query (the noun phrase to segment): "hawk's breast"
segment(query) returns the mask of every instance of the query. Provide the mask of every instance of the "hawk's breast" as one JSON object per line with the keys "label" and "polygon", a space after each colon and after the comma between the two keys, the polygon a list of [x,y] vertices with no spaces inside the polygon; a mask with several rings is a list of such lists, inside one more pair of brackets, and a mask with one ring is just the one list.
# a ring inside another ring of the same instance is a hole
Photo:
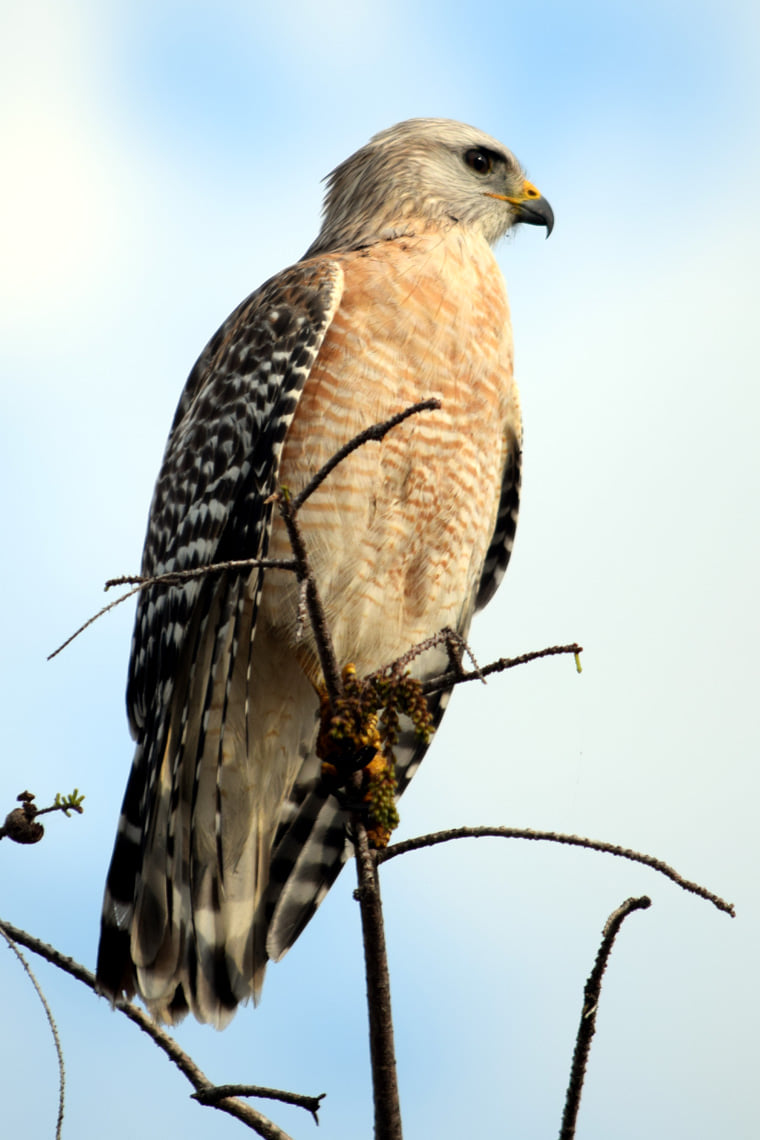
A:
{"label": "hawk's breast", "polygon": [[[512,374],[512,340],[506,291],[501,274],[486,241],[455,226],[447,232],[394,240],[337,257],[346,275],[343,297],[306,384],[284,444],[279,481],[295,494],[344,443],[362,430],[425,398],[438,397],[442,409],[418,414],[392,430],[381,443],[368,442],[340,464],[301,509],[300,520],[341,666],[351,661],[361,674],[380,667],[444,626],[467,630],[487,548],[494,526],[507,448],[520,435],[519,406]],[[259,618],[289,639],[296,635],[297,586],[292,575],[268,571]],[[291,549],[279,518],[273,528],[269,556],[288,557]],[[301,650],[313,680],[318,677],[311,652]]]}

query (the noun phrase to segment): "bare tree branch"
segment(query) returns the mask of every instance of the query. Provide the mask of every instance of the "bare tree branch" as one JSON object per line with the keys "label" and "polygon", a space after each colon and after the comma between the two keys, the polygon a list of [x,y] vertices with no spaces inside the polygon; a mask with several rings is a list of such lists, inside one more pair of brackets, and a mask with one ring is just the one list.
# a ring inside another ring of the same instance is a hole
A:
{"label": "bare tree branch", "polygon": [[236,1084],[225,1084],[202,1089],[192,1094],[191,1098],[207,1105],[216,1105],[219,1101],[232,1097],[256,1097],[275,1100],[288,1104],[303,1108],[312,1114],[315,1124],[319,1124],[318,1113],[322,1100],[326,1097],[325,1093],[314,1096],[310,1096],[256,1085]]}
{"label": "bare tree branch", "polygon": [[264,569],[278,569],[295,570],[295,562],[291,560],[261,559],[252,558],[243,560],[233,560],[180,571],[174,571],[156,576],[127,575],[107,580],[104,587],[106,591],[115,586],[134,583],[134,588],[105,606],[93,615],[49,655],[46,660],[51,660],[59,654],[96,621],[110,611],[144,590],[155,585],[177,585],[190,579],[201,577],[217,572],[258,567]]}
{"label": "bare tree branch", "polygon": [[1,925],[0,932],[6,940],[9,946],[20,962],[28,976],[36,992],[43,1007],[51,1030],[57,1057],[59,1076],[59,1087],[58,1110],[55,1136],[57,1140],[61,1140],[65,1101],[65,1070],[63,1052],[57,1026],[46,998],[34,973],[12,937]]}
{"label": "bare tree branch", "polygon": [[[262,569],[283,569],[298,572],[300,577],[298,557],[293,560],[284,560],[260,558],[227,561],[151,577],[136,575],[127,575],[108,580],[105,585],[106,590],[118,585],[134,584],[134,588],[104,607],[90,618],[47,657],[48,661],[55,657],[96,621],[114,608],[148,587],[160,584],[171,586],[187,580],[226,570],[244,569],[258,567]],[[440,399],[432,398],[412,405],[385,421],[373,425],[356,436],[336,452],[315,475],[304,490],[294,500],[290,509],[292,519],[296,516],[300,507],[339,463],[355,450],[370,441],[380,441],[393,428],[408,418],[423,411],[439,409],[441,405]],[[288,497],[279,492],[280,499]]]}
{"label": "bare tree branch", "polygon": [[370,441],[381,441],[388,432],[408,418],[427,410],[438,410],[442,407],[440,399],[430,398],[409,406],[402,411],[382,422],[373,425],[359,433],[338,450],[316,474],[307,485],[293,501],[293,509],[295,513],[334,469],[351,453]]}
{"label": "bare tree branch", "polygon": [[367,991],[370,1044],[375,1113],[374,1140],[402,1140],[402,1128],[395,1053],[390,990],[390,982],[384,933],[384,927],[377,862],[377,852],[371,851],[363,819],[356,813],[352,821],[354,847],[356,855],[358,888],[356,894],[360,907],[362,925]]}
{"label": "bare tree branch", "polygon": [[558,645],[527,653],[511,658],[502,658],[487,665],[469,672],[455,668],[430,679],[422,685],[423,691],[427,696],[467,681],[482,680],[489,675],[507,670],[541,658],[558,655],[571,654],[576,658],[576,667],[580,673],[580,655],[583,651],[583,647],[575,643],[564,645]]}
{"label": "bare tree branch", "polygon": [[239,560],[229,560],[179,571],[172,571],[161,575],[150,577],[138,575],[125,575],[107,580],[104,586],[106,591],[116,586],[136,584],[142,589],[158,584],[171,586],[181,584],[185,581],[206,576],[213,572],[259,568],[264,569],[273,569],[296,570],[295,559],[250,558]]}
{"label": "bare tree branch", "polygon": [[594,966],[584,988],[584,997],[579,1026],[577,1034],[559,1140],[574,1140],[578,1113],[591,1043],[595,1030],[602,980],[616,936],[625,918],[634,911],[651,907],[651,901],[647,896],[628,899],[610,915],[603,931],[603,937]]}
{"label": "bare tree branch", "polygon": [[[112,1005],[146,1033],[184,1075],[197,1092],[216,1087],[189,1056],[183,1051],[172,1037],[162,1029],[142,1010],[131,1002],[118,1000]],[[84,967],[55,948],[0,918],[0,932],[17,943],[25,947],[76,979],[100,996],[94,975]],[[266,1140],[291,1140],[288,1134],[251,1106],[234,1098],[220,1100],[212,1106],[238,1119]]]}
{"label": "bare tree branch", "polygon": [[[453,684],[462,679],[473,679],[482,673],[473,652],[466,639],[451,627],[444,627],[432,636],[417,643],[390,664],[382,667],[369,675],[365,679],[381,678],[389,675],[403,672],[413,661],[426,652],[440,645],[444,645],[447,650],[451,666],[449,673],[438,675],[457,678]],[[473,663],[473,673],[468,675],[462,664],[465,653]],[[430,683],[437,684],[439,677],[435,677]],[[421,685],[422,692],[428,693],[425,686]]]}
{"label": "bare tree branch", "polygon": [[547,841],[572,846],[580,847],[617,856],[649,867],[664,875],[683,889],[710,902],[718,909],[735,918],[736,914],[734,905],[700,885],[683,877],[665,862],[652,856],[603,841],[594,840],[584,837],[556,832],[495,826],[483,827],[460,827],[421,836],[397,843],[377,852],[377,862],[383,863],[402,854],[462,838],[481,838],[488,837]]}
{"label": "bare tree branch", "polygon": [[299,582],[305,585],[303,597],[313,633],[328,696],[331,702],[335,702],[342,692],[342,682],[325,613],[319,595],[316,582],[308,557],[305,542],[297,520],[295,507],[287,494],[281,490],[275,497],[288,534],[296,565],[296,571]]}
{"label": "bare tree branch", "polygon": [[388,432],[408,418],[421,412],[440,408],[441,404],[438,399],[429,399],[410,406],[385,421],[373,425],[355,436],[336,452],[296,497],[292,498],[284,488],[275,495],[288,535],[295,562],[295,569],[299,580],[305,587],[302,600],[308,613],[324,678],[325,686],[330,701],[334,703],[342,691],[342,682],[325,613],[318,592],[316,582],[309,561],[305,542],[296,517],[301,507],[328,476],[347,456],[369,441],[381,441]]}

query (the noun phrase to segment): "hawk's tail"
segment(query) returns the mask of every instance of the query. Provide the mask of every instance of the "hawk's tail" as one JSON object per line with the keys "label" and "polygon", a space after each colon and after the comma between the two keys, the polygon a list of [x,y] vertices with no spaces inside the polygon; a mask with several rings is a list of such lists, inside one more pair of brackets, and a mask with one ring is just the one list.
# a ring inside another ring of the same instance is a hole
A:
{"label": "hawk's tail", "polygon": [[[237,652],[245,623],[232,618],[227,606],[218,611],[213,662],[194,662],[182,709],[157,737],[164,741],[160,756],[139,743],[127,789],[106,889],[98,967],[99,985],[111,996],[139,994],[155,1017],[173,1024],[189,1010],[200,1020],[224,1026],[240,1002],[259,994],[267,961],[280,959],[305,928],[351,853],[348,810],[322,787],[319,760],[315,752],[317,697],[299,669],[282,681],[299,715],[290,715],[287,700],[266,716],[264,710],[235,692],[258,692],[247,673],[246,654]],[[427,749],[406,723],[395,750],[399,793],[404,789]],[[271,755],[251,756],[248,736],[252,719],[260,742],[270,729],[278,744]],[[431,698],[435,725],[443,715],[448,693]],[[205,692],[196,691],[198,677],[215,678]],[[302,720],[310,701],[313,713]]]}

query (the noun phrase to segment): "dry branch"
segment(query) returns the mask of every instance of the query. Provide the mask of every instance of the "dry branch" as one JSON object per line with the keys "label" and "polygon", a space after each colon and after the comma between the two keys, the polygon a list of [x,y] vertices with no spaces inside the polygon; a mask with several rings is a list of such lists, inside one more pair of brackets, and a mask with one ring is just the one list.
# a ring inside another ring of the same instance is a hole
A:
{"label": "dry branch", "polygon": [[[217,1087],[206,1076],[189,1055],[184,1052],[173,1038],[156,1024],[142,1009],[130,1002],[118,1000],[112,1005],[146,1033],[184,1075],[197,1092]],[[99,993],[94,975],[79,963],[63,954],[55,948],[0,918],[0,931],[14,942],[24,946],[85,985],[95,993]],[[291,1140],[288,1134],[251,1106],[234,1098],[219,1101],[212,1106],[238,1119],[266,1140]]]}
{"label": "dry branch", "polygon": [[367,990],[370,1044],[375,1116],[374,1140],[402,1140],[402,1127],[399,1098],[391,1005],[390,984],[376,853],[370,849],[365,826],[361,818],[355,814],[353,821],[353,838],[356,857],[358,888],[356,894],[360,907],[362,926]]}
{"label": "dry branch", "polygon": [[309,618],[329,700],[334,703],[342,692],[342,682],[325,613],[320,598],[315,578],[308,558],[305,541],[297,520],[297,509],[288,495],[281,491],[276,496],[281,516],[286,527],[294,558],[298,580],[303,590],[303,602]]}
{"label": "dry branch", "polygon": [[133,588],[102,608],[88,619],[60,645],[48,655],[47,660],[51,660],[58,655],[87,629],[104,615],[142,591],[155,585],[174,586],[188,580],[227,570],[237,570],[257,568],[295,570],[295,562],[290,560],[264,559],[253,558],[242,560],[231,560],[181,571],[174,571],[155,576],[125,575],[107,580],[104,586],[105,591],[119,585],[133,584]]}
{"label": "dry branch", "polygon": [[580,673],[579,657],[584,649],[577,643],[557,645],[519,655],[512,658],[501,658],[483,667],[478,667],[469,673],[457,667],[430,679],[421,686],[425,695],[431,695],[462,683],[477,680],[483,681],[486,677],[542,658],[559,655],[572,654],[576,660],[576,667]]}
{"label": "dry branch", "polygon": [[649,867],[664,875],[683,889],[708,901],[725,913],[735,918],[735,906],[696,882],[686,879],[666,863],[658,858],[610,843],[570,834],[499,826],[454,828],[417,837],[394,844],[377,853],[378,862],[385,862],[402,854],[462,838],[483,838],[487,837],[554,842],[560,844],[579,847],[617,856]]}
{"label": "dry branch", "polygon": [[407,419],[424,411],[437,410],[441,409],[441,401],[436,398],[430,398],[411,405],[384,421],[373,425],[359,433],[338,450],[323,466],[294,500],[293,508],[296,513],[304,503],[335,468],[351,453],[368,442],[382,440],[388,432]]}
{"label": "dry branch", "polygon": [[[108,580],[105,584],[106,590],[118,585],[132,584],[133,588],[94,614],[48,656],[49,661],[58,655],[82,633],[101,617],[136,594],[154,585],[178,585],[187,580],[227,570],[259,569],[280,569],[294,571],[302,578],[297,557],[291,560],[256,558],[227,561],[154,576],[126,575]],[[372,425],[351,439],[328,460],[291,504],[290,517],[295,518],[300,507],[341,461],[358,448],[371,441],[380,441],[393,428],[412,416],[424,411],[440,409],[442,403],[434,397],[410,406],[385,421]],[[288,498],[283,492],[278,492],[278,498]]]}
{"label": "dry branch", "polygon": [[191,1098],[207,1105],[215,1105],[220,1101],[233,1097],[254,1097],[273,1100],[303,1108],[312,1114],[315,1124],[319,1124],[318,1113],[322,1101],[326,1095],[311,1096],[249,1084],[224,1084],[201,1089],[191,1094]]}
{"label": "dry branch", "polygon": [[65,1096],[65,1068],[62,1048],[59,1033],[49,1005],[42,989],[34,973],[11,935],[0,924],[0,932],[6,940],[11,951],[16,955],[32,984],[43,1007],[52,1035],[58,1063],[59,1079],[58,1109],[55,1134],[56,1140],[60,1140],[64,1116]]}
{"label": "dry branch", "polygon": [[615,938],[625,918],[635,910],[649,908],[652,902],[647,896],[628,899],[610,915],[604,928],[602,940],[593,969],[585,985],[583,1003],[571,1068],[559,1140],[573,1140],[574,1136],[591,1042],[594,1035],[602,981]]}

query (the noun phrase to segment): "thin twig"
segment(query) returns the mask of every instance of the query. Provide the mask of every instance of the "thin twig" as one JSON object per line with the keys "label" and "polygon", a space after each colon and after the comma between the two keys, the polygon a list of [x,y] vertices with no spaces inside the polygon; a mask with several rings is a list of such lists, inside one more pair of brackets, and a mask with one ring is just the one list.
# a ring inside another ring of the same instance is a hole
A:
{"label": "thin twig", "polygon": [[305,602],[323,674],[325,685],[330,701],[334,703],[341,694],[343,686],[327,620],[307,553],[305,541],[299,526],[291,498],[282,490],[276,496],[281,515],[285,524],[296,564],[299,583],[305,583]]}
{"label": "thin twig", "polygon": [[658,858],[613,844],[575,835],[539,830],[484,826],[480,827],[460,827],[421,836],[397,843],[377,852],[377,859],[380,863],[415,850],[462,838],[477,838],[490,837],[547,841],[584,848],[617,856],[649,867],[664,875],[683,889],[710,902],[718,909],[734,917],[736,913],[733,905],[699,884],[686,879],[666,863]]}
{"label": "thin twig", "polygon": [[135,587],[114,601],[108,604],[102,608],[85,622],[70,636],[52,652],[48,655],[47,660],[52,660],[66,648],[87,629],[104,615],[142,590],[145,585],[140,585]]}
{"label": "thin twig", "polygon": [[333,704],[342,693],[343,686],[324,609],[320,599],[316,582],[309,560],[306,545],[297,517],[301,507],[328,476],[349,454],[370,441],[380,441],[390,431],[408,418],[421,412],[440,408],[441,404],[438,399],[429,399],[412,405],[381,423],[374,424],[355,436],[336,452],[320,469],[297,496],[291,497],[284,488],[274,496],[286,527],[302,592],[299,597],[299,612],[304,605],[308,613],[328,697]]}
{"label": "thin twig", "polygon": [[293,509],[295,513],[334,469],[340,463],[351,453],[370,441],[381,441],[388,432],[408,418],[427,410],[438,410],[442,407],[440,399],[430,398],[409,406],[385,421],[373,425],[359,433],[338,450],[313,477],[307,485],[293,500]]}
{"label": "thin twig", "polygon": [[59,1076],[59,1088],[58,1111],[55,1136],[56,1140],[60,1140],[64,1116],[65,1098],[65,1070],[63,1052],[57,1027],[48,1003],[34,973],[11,935],[0,925],[0,932],[6,940],[10,949],[14,952],[27,974],[43,1006],[52,1034],[57,1057]]}
{"label": "thin twig", "polygon": [[[114,608],[143,590],[155,585],[177,585],[187,580],[226,570],[251,568],[297,570],[297,562],[292,560],[253,558],[241,560],[232,560],[151,577],[136,575],[127,575],[108,580],[105,585],[106,590],[118,585],[134,584],[134,588],[104,607],[91,617],[46,658],[51,661],[96,621]],[[355,450],[367,442],[380,440],[393,428],[408,418],[423,411],[440,409],[441,405],[440,399],[432,398],[412,405],[385,421],[374,425],[360,433],[338,450],[314,476],[307,486],[293,501],[292,510],[295,516],[300,507],[336,466]]]}
{"label": "thin twig", "polygon": [[174,571],[155,576],[127,575],[107,580],[104,587],[106,591],[118,585],[134,584],[134,588],[105,606],[84,623],[56,649],[48,655],[47,660],[51,660],[59,654],[97,620],[116,607],[147,588],[157,585],[175,586],[189,580],[221,571],[251,568],[296,570],[295,560],[253,558],[242,560],[232,560],[180,571]]}
{"label": "thin twig", "polygon": [[604,928],[602,941],[591,973],[584,988],[584,995],[580,1021],[577,1033],[559,1140],[574,1140],[578,1113],[591,1043],[595,1030],[602,980],[616,936],[625,918],[635,910],[646,909],[651,906],[651,900],[645,896],[637,898],[629,898],[610,915]]}
{"label": "thin twig", "polygon": [[[197,1091],[216,1087],[206,1076],[189,1055],[184,1052],[173,1038],[156,1024],[149,1016],[133,1003],[120,999],[113,1003],[114,1007],[147,1034],[184,1075]],[[55,948],[0,918],[0,931],[16,942],[42,957],[89,988],[95,993],[99,993],[94,975],[79,963],[63,954]],[[251,1106],[233,1097],[212,1106],[238,1119],[266,1140],[291,1140],[288,1134]]]}
{"label": "thin twig", "polygon": [[294,559],[251,558],[239,560],[229,560],[179,571],[172,571],[158,576],[125,575],[107,580],[104,586],[105,591],[117,586],[137,584],[142,589],[159,584],[171,586],[216,572],[257,568],[262,569],[275,569],[296,570],[296,564]]}
{"label": "thin twig", "polygon": [[[430,683],[437,683],[439,676],[455,676],[460,679],[473,679],[477,676],[482,676],[480,668],[472,650],[465,638],[451,627],[444,627],[435,634],[414,645],[391,663],[366,676],[365,680],[378,679],[403,672],[413,661],[423,654],[440,645],[445,645],[452,668],[449,673],[437,675]],[[465,653],[472,661],[474,673],[468,674],[461,664]],[[423,685],[423,691],[428,691]]]}
{"label": "thin twig", "polygon": [[354,846],[356,857],[358,888],[356,894],[360,905],[365,961],[371,1059],[375,1116],[374,1140],[402,1140],[402,1128],[395,1053],[390,991],[390,984],[376,853],[370,849],[365,826],[360,816],[355,814],[352,822]]}
{"label": "thin twig", "polygon": [[277,1100],[281,1102],[303,1108],[312,1114],[315,1123],[319,1124],[318,1111],[326,1094],[324,1093],[317,1096],[310,1096],[261,1086],[244,1084],[226,1084],[203,1089],[191,1094],[191,1098],[208,1105],[214,1105],[221,1100],[231,1097],[256,1097]]}
{"label": "thin twig", "polygon": [[502,658],[470,672],[454,669],[438,675],[423,683],[422,688],[425,695],[431,695],[466,681],[483,680],[486,676],[513,668],[535,660],[555,655],[572,654],[577,659],[583,650],[581,645],[573,644],[551,646],[538,651],[533,651],[511,658]]}

